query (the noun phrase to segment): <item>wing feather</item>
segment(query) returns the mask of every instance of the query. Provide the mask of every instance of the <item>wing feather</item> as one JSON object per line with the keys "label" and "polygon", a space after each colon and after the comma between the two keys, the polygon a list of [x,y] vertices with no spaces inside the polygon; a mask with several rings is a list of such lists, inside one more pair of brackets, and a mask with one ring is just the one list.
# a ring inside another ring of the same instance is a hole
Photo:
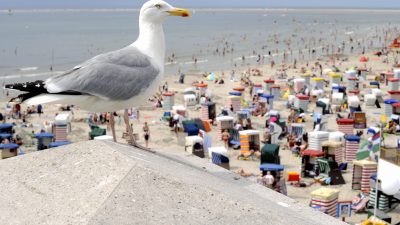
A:
{"label": "wing feather", "polygon": [[150,58],[133,47],[128,47],[123,49],[99,55],[89,60],[77,67],[66,73],[49,78],[45,83],[47,90],[51,93],[58,93],[68,91],[75,91],[101,97],[106,99],[117,100],[127,100],[140,94],[142,90],[150,86],[160,73],[160,69],[153,65]]}

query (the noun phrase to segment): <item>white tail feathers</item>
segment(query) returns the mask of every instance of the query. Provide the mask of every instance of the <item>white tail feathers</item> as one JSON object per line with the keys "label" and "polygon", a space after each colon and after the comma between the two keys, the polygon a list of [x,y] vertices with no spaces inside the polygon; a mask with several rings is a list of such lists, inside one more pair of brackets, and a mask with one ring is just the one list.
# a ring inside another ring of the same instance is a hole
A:
{"label": "white tail feathers", "polygon": [[28,105],[48,104],[51,103],[56,104],[60,103],[61,105],[62,103],[67,104],[71,101],[71,96],[65,95],[47,94],[43,94],[36,96],[26,100],[24,103]]}

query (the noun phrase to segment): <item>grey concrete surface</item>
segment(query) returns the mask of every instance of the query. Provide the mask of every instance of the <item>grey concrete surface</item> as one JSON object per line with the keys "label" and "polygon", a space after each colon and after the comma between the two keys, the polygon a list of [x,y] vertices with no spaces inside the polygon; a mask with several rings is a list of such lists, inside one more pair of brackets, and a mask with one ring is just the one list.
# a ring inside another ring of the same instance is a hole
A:
{"label": "grey concrete surface", "polygon": [[184,156],[159,153],[152,154],[123,145],[110,142],[90,141],[29,154],[0,161],[0,224],[63,224],[113,225],[136,224],[295,224],[342,224],[342,222],[298,203],[293,200],[236,175],[195,156]]}

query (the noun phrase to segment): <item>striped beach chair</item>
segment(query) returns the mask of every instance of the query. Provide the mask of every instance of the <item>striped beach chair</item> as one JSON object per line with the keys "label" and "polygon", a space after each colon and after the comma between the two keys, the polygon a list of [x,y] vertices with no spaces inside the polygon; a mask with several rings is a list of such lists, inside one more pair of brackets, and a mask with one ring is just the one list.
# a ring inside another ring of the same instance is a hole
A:
{"label": "striped beach chair", "polygon": [[228,170],[230,169],[229,160],[229,158],[223,155],[218,153],[212,152],[212,163],[217,165]]}

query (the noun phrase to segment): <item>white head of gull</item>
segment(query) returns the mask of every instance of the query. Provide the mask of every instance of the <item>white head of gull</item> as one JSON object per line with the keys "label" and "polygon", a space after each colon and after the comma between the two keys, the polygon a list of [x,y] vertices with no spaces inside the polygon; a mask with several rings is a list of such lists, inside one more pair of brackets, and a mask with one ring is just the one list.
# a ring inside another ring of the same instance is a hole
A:
{"label": "white head of gull", "polygon": [[170,16],[179,16],[186,17],[190,15],[187,10],[173,7],[166,2],[162,1],[153,0],[148,2],[143,5],[140,11],[139,22],[139,27],[140,33],[138,38],[132,45],[136,47],[141,51],[146,54],[154,58],[156,62],[160,64],[160,68],[164,64],[165,48],[165,43],[163,27],[162,25],[166,19]]}

